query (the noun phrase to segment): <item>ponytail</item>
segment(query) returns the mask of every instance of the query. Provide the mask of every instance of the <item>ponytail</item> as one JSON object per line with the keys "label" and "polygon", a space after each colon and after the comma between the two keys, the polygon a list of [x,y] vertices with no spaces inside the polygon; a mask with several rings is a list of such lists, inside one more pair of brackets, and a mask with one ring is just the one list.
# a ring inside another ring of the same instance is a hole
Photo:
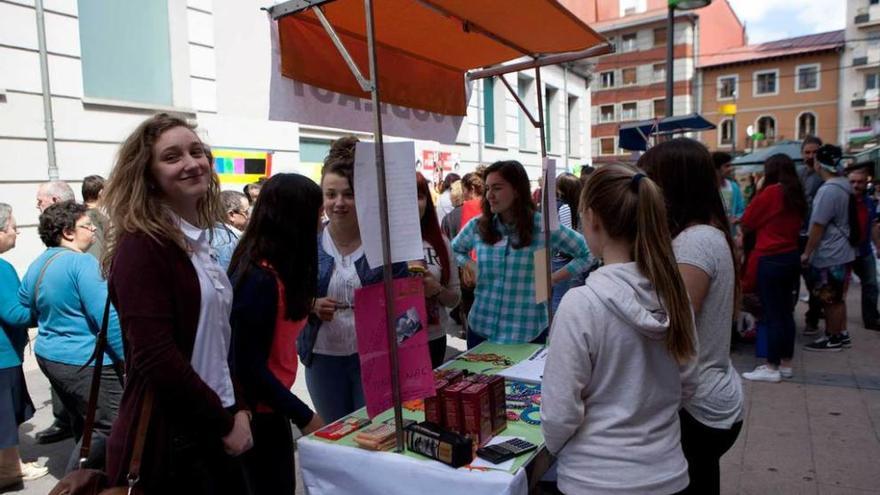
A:
{"label": "ponytail", "polygon": [[598,169],[589,178],[581,194],[580,203],[581,212],[591,209],[599,218],[611,238],[624,239],[632,243],[632,255],[640,271],[654,287],[669,319],[669,329],[666,335],[666,346],[671,355],[681,364],[694,357],[696,347],[693,316],[686,288],[677,267],[667,220],[664,196],[658,185],[652,180],[629,166],[621,165],[608,165]]}
{"label": "ponytail", "polygon": [[639,269],[648,279],[654,287],[661,302],[665,307],[669,320],[669,330],[666,336],[667,348],[679,363],[687,361],[695,354],[694,321],[686,288],[677,266],[668,229],[663,195],[658,185],[649,179],[637,183],[638,204],[637,211],[636,234],[634,246],[634,259]]}

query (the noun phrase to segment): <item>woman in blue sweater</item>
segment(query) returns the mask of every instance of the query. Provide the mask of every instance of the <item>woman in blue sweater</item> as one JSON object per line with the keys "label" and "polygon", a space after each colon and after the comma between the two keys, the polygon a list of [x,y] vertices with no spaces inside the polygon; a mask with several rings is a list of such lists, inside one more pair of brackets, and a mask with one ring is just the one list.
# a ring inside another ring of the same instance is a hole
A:
{"label": "woman in blue sweater", "polygon": [[[95,348],[96,336],[101,327],[107,296],[107,284],[101,274],[97,259],[85,253],[94,240],[95,227],[89,217],[85,206],[69,201],[53,204],[40,215],[39,235],[48,249],[31,264],[24,276],[18,294],[19,301],[37,315],[38,333],[34,350],[38,364],[65,407],[71,428],[77,442],[82,435],[92,376],[91,367],[84,367],[90,360]],[[95,419],[95,430],[107,435],[115,418],[122,392],[122,386],[113,365],[122,363],[123,350],[119,322],[115,311],[111,307],[107,332],[108,348],[103,358],[104,362]],[[103,448],[93,446],[92,452],[98,455],[94,459],[99,466],[103,463]],[[76,460],[74,451],[71,462]]]}
{"label": "woman in blue sweater", "polygon": [[[21,463],[18,450],[18,426],[33,417],[34,407],[27,390],[22,368],[23,351],[28,339],[27,329],[31,321],[30,311],[18,302],[17,294],[20,283],[18,276],[13,266],[5,260],[0,259],[0,399],[0,489],[17,485],[22,481],[36,479],[47,474],[48,469],[33,463]],[[10,250],[15,246],[18,231],[11,207],[5,203],[0,203],[0,254]]]}

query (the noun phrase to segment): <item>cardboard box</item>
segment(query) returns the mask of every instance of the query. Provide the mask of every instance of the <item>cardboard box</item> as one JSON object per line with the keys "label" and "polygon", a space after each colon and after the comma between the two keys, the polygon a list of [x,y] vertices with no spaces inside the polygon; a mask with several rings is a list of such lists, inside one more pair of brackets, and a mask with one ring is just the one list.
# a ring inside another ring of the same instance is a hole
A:
{"label": "cardboard box", "polygon": [[435,380],[435,396],[424,398],[425,417],[425,421],[439,425],[443,425],[444,411],[442,396],[442,391],[449,385],[447,381],[441,379]]}
{"label": "cardboard box", "polygon": [[474,439],[475,443],[481,445],[488,441],[492,435],[492,420],[490,412],[490,407],[489,386],[484,383],[475,383],[470,385],[460,393],[464,431],[462,433]]}
{"label": "cardboard box", "polygon": [[442,392],[441,397],[443,404],[443,421],[442,426],[448,430],[459,433],[463,433],[463,423],[461,401],[461,392],[472,384],[464,381],[459,381],[445,387]]}
{"label": "cardboard box", "polygon": [[488,388],[489,386],[490,412],[493,435],[497,435],[507,428],[506,387],[506,382],[504,377],[499,375],[489,376]]}

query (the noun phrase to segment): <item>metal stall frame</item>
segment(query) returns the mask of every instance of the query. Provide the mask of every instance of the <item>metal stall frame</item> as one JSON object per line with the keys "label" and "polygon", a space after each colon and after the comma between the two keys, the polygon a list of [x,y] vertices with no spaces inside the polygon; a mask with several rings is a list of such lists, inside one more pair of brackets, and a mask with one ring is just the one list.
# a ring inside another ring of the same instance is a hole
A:
{"label": "metal stall frame", "polygon": [[[546,175],[546,146],[541,77],[540,68],[547,65],[561,64],[613,52],[613,46],[606,41],[581,51],[547,54],[533,53],[467,19],[461,19],[430,0],[412,0],[424,7],[446,16],[460,20],[465,30],[478,33],[522,54],[527,59],[483,69],[468,71],[466,76],[470,81],[498,76],[534,127],[539,130],[542,164],[542,175]],[[363,91],[370,93],[373,105],[375,154],[380,208],[380,220],[383,256],[383,266],[391,266],[390,235],[383,142],[382,117],[380,107],[380,91],[378,85],[375,30],[373,8],[374,0],[363,0],[366,25],[366,43],[368,51],[369,79],[365,77],[320,7],[335,0],[288,0],[265,9],[274,21],[283,17],[310,10],[317,18]],[[391,270],[385,268],[383,281],[386,304],[387,331],[396,435],[396,452],[404,450],[403,424],[396,332],[393,322],[394,318],[393,280]],[[508,73],[533,69],[538,90],[537,119],[503,76]],[[551,252],[550,213],[545,206],[542,213],[545,248],[547,252],[546,260],[548,325],[552,320]],[[547,205],[548,194],[556,194],[544,187],[542,205]]]}

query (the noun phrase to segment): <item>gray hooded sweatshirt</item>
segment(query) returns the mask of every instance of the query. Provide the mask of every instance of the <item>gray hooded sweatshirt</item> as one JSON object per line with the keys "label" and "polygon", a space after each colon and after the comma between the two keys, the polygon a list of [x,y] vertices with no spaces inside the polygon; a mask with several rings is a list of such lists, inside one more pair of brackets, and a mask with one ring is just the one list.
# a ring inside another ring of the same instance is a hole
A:
{"label": "gray hooded sweatshirt", "polygon": [[543,377],[542,404],[542,428],[548,450],[558,457],[558,481],[560,490],[566,493],[663,494],[675,493],[688,486],[687,463],[681,449],[678,411],[684,397],[692,394],[696,384],[695,364],[680,366],[666,348],[667,317],[650,282],[641,274],[634,263],[605,265],[590,276],[584,287],[570,289],[560,304],[550,335],[549,353]]}

